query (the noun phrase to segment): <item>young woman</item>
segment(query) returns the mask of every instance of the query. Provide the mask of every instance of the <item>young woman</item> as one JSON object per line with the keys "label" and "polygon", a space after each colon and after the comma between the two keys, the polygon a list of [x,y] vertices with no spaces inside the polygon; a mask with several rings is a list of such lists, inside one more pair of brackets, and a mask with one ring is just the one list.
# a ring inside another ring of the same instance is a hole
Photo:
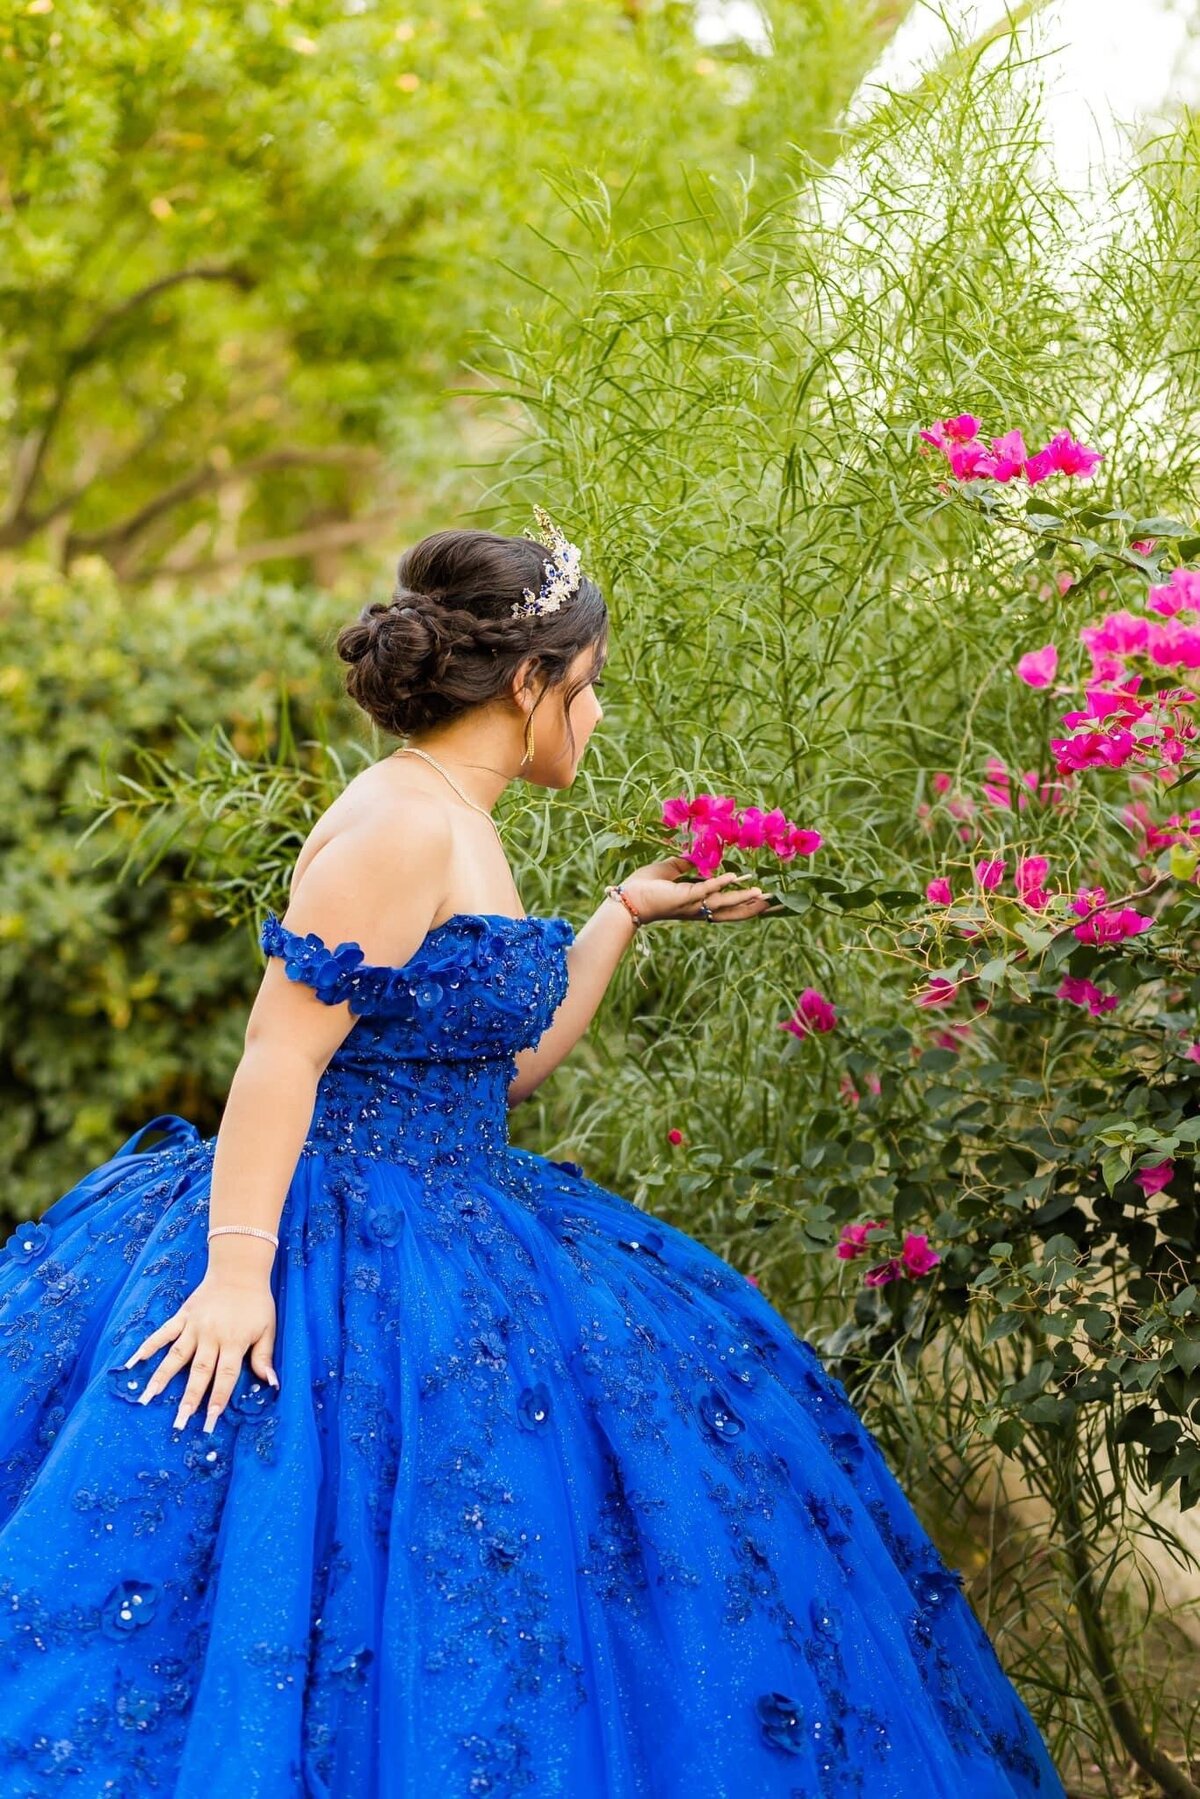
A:
{"label": "young woman", "polygon": [[507,1113],[556,1069],[588,1026],[636,929],[749,924],[769,902],[728,874],[693,882],[677,857],[632,870],[576,933],[563,916],[525,915],[491,812],[511,779],[567,788],[602,714],[596,690],[607,647],[606,605],[575,552],[539,511],[542,541],[469,530],[436,532],[404,555],[394,601],[370,607],[338,637],[352,697],[405,746],[356,777],[313,828],[296,865],[286,916],[262,927],[268,963],[215,1140],[176,1117],[157,1118],[10,1241],[0,1269],[0,1794],[5,1799],[474,1799],[762,1799],[1063,1799],[1046,1750],[977,1619],[835,1379],[743,1276],[698,1243],[582,1174],[508,1144]]}

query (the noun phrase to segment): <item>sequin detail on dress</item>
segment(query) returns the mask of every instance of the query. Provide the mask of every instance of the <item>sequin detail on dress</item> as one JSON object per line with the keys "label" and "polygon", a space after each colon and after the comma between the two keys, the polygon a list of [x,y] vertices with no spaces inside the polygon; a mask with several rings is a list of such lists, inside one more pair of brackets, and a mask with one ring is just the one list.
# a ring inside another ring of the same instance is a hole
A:
{"label": "sequin detail on dress", "polygon": [[968,1603],[835,1379],[747,1281],[702,1245],[587,1178],[578,1163],[551,1161],[508,1143],[507,1096],[520,1050],[536,1045],[566,994],[572,927],[564,918],[458,914],[436,927],[402,968],[367,965],[360,947],[296,935],[268,914],[262,947],[326,1004],[348,1003],[357,1020],[328,1065],[283,1210],[276,1267],[278,1393],[243,1368],[231,1405],[211,1436],[171,1427],[183,1379],[141,1407],[148,1366],[122,1367],[131,1348],[175,1309],[202,1274],[214,1142],[177,1117],[156,1118],[10,1241],[0,1259],[0,1799],[143,1799],[644,1799],[845,1799],[1064,1799],[1045,1748]]}

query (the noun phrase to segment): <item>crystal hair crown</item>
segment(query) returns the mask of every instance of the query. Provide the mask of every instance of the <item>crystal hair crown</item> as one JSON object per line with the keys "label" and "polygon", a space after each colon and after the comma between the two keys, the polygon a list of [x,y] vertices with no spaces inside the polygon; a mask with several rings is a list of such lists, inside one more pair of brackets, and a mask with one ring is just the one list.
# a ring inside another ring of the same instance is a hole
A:
{"label": "crystal hair crown", "polygon": [[523,535],[551,550],[551,555],[543,564],[545,576],[537,595],[529,588],[523,589],[523,600],[512,604],[512,616],[534,617],[559,610],[563,602],[577,592],[580,582],[580,551],[553,522],[544,508],[536,504],[533,508],[539,529],[535,532],[527,527]]}

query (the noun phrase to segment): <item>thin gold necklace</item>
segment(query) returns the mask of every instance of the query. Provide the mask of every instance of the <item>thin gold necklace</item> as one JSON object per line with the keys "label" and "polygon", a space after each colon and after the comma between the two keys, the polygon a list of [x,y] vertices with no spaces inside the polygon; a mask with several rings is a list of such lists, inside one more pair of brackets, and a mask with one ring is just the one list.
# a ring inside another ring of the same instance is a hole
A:
{"label": "thin gold necklace", "polygon": [[419,756],[441,773],[464,802],[487,817],[503,846],[503,840],[494,819],[488,809],[471,800],[447,769],[430,754],[414,746],[404,746],[393,752],[394,755],[413,754]]}

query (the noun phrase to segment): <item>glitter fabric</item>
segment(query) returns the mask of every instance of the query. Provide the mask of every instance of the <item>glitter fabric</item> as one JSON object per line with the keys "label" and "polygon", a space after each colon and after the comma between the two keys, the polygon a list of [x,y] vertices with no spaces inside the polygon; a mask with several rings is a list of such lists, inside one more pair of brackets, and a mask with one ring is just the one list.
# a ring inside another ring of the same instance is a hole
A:
{"label": "glitter fabric", "polygon": [[214,1141],[177,1116],[157,1117],[10,1240],[0,1258],[0,1794],[3,1799],[610,1799],[1064,1799],[1043,1743],[974,1613],[838,1383],[747,1279],[696,1241],[562,1163],[509,1145],[506,1101],[518,1050],[536,1043],[566,993],[572,928],[564,918],[458,914],[433,929],[403,968],[367,966],[359,946],[299,936],[268,915],[262,945],[325,1002],[348,1001],[358,1020],[328,1065],[282,1213],[275,1267],[278,1393],[244,1370],[213,1435],[172,1425],[184,1375],[147,1407],[135,1403],[157,1358],[126,1371],[122,1361],[202,1277]]}

